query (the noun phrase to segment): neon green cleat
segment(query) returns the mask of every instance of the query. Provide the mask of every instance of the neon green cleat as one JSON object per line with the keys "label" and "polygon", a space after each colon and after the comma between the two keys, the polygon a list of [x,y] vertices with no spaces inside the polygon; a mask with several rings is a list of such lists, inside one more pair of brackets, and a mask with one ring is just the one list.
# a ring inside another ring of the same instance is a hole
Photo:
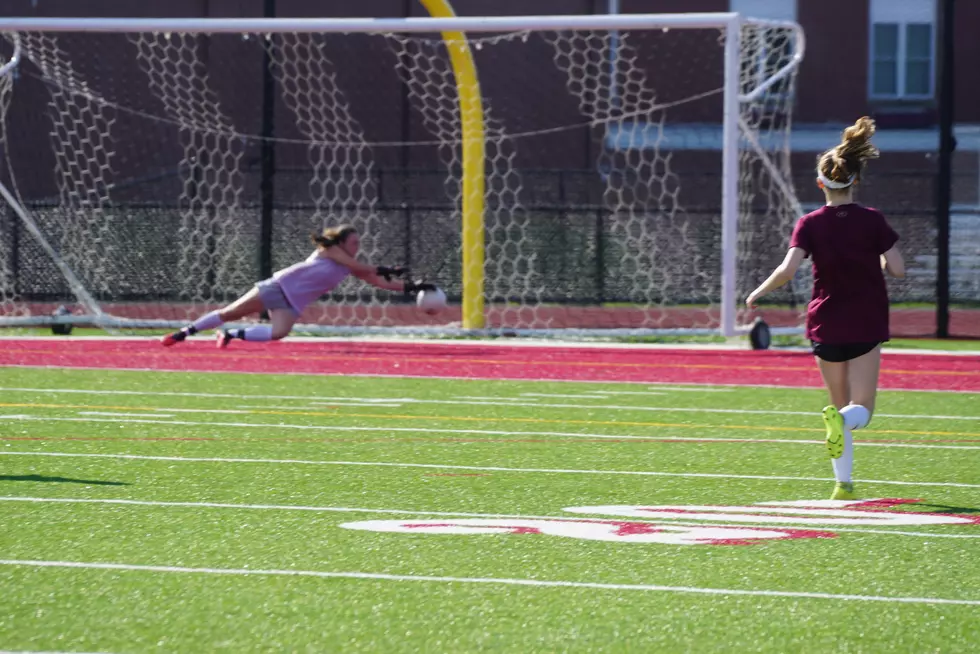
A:
{"label": "neon green cleat", "polygon": [[844,447],[844,425],[843,418],[834,406],[828,406],[823,409],[822,414],[823,419],[826,429],[826,447],[831,458],[836,459],[841,457]]}
{"label": "neon green cleat", "polygon": [[854,484],[849,482],[838,482],[835,486],[833,493],[830,499],[833,500],[853,500],[857,498],[854,488]]}

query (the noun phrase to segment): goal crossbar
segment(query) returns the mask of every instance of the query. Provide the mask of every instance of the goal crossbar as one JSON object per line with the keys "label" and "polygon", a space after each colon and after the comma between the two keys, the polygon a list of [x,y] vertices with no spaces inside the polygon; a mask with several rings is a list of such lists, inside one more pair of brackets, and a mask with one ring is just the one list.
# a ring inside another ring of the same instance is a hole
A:
{"label": "goal crossbar", "polygon": [[[579,30],[621,30],[658,28],[685,29],[727,28],[738,25],[743,18],[740,14],[731,12],[682,14],[634,14],[543,16],[517,16],[385,18],[133,18],[0,18],[0,31],[89,32],[268,33],[425,33],[449,31],[476,32]],[[799,26],[793,22],[751,19],[754,24],[795,29]]]}

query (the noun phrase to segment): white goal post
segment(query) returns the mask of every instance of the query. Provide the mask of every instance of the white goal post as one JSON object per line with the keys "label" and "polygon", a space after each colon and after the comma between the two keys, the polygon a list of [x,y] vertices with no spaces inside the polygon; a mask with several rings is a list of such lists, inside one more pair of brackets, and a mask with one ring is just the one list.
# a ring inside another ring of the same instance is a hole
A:
{"label": "white goal post", "polygon": [[[0,42],[9,61],[0,71],[0,135],[5,163],[0,169],[0,194],[11,209],[0,217],[0,327],[68,322],[117,329],[176,326],[241,294],[266,273],[256,261],[262,249],[277,270],[309,254],[309,232],[337,222],[353,223],[362,232],[363,255],[379,265],[405,263],[447,289],[454,310],[432,319],[395,294],[365,290],[351,281],[304,313],[299,329],[313,333],[349,332],[548,335],[745,334],[751,326],[740,301],[778,262],[800,208],[792,185],[790,140],[796,76],[804,53],[804,33],[797,23],[746,18],[734,13],[693,13],[376,19],[268,19],[0,18]],[[256,197],[269,189],[255,162],[271,150],[282,165],[264,215]],[[785,321],[772,332],[799,333],[799,286],[784,293]],[[43,100],[44,122],[28,121],[21,96]],[[51,317],[51,309],[60,304],[74,305],[73,315]]]}

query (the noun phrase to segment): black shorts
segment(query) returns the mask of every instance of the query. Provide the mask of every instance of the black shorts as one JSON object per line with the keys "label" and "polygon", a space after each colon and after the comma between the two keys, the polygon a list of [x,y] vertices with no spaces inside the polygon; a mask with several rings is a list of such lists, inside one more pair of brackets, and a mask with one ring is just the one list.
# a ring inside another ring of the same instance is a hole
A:
{"label": "black shorts", "polygon": [[874,349],[881,344],[881,341],[861,343],[833,344],[819,343],[811,340],[813,354],[822,360],[830,362],[843,362],[851,360],[866,354]]}

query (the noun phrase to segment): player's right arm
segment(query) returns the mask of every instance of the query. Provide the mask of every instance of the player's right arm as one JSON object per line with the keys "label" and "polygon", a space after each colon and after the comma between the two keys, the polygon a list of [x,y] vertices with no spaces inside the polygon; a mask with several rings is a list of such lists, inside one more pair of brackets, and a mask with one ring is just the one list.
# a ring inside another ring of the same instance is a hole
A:
{"label": "player's right arm", "polygon": [[905,266],[903,257],[897,247],[894,246],[881,255],[881,261],[882,269],[895,278],[905,278]]}
{"label": "player's right arm", "polygon": [[[408,273],[408,269],[398,266],[394,267],[376,266],[359,261],[338,246],[323,247],[324,256],[347,268],[357,277],[373,285],[390,290],[401,290],[401,282],[396,282],[396,289],[390,280],[392,276],[402,276]],[[383,278],[384,285],[376,284],[371,278]]]}
{"label": "player's right arm", "polygon": [[750,308],[755,308],[755,304],[758,299],[779,288],[792,280],[806,255],[806,251],[799,247],[791,247],[785,256],[783,261],[777,266],[766,280],[750,294],[746,300],[746,305]]}

